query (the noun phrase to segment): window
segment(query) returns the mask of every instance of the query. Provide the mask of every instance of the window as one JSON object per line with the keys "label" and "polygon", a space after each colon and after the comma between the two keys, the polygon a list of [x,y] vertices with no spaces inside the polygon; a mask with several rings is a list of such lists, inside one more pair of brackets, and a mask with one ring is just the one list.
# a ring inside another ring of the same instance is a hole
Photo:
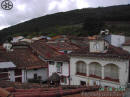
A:
{"label": "window", "polygon": [[107,50],[108,48],[108,46],[106,46],[105,45],[104,50]]}
{"label": "window", "polygon": [[99,44],[96,44],[96,50],[99,49]]}
{"label": "window", "polygon": [[64,77],[64,83],[67,83],[67,79],[68,78]]}
{"label": "window", "polygon": [[96,51],[97,50],[99,49],[99,44],[96,42],[93,46],[93,49],[94,47]]}
{"label": "window", "polygon": [[40,76],[38,76],[38,80],[41,80],[43,78]]}
{"label": "window", "polygon": [[101,76],[101,65],[100,64],[96,62],[93,62],[89,64],[89,73],[91,77],[95,77],[100,78]]}
{"label": "window", "polygon": [[36,67],[35,69],[32,70],[37,71]]}
{"label": "window", "polygon": [[109,80],[113,80],[114,81],[113,79],[115,79],[115,82],[117,80],[118,82],[119,78],[119,74],[117,73],[119,73],[119,69],[117,65],[113,64],[107,64],[106,66],[105,64],[104,70],[104,74],[105,78]]}
{"label": "window", "polygon": [[64,53],[67,54],[69,52],[65,50]]}
{"label": "window", "polygon": [[49,63],[48,61],[49,65],[54,65],[54,61],[49,61]]}
{"label": "window", "polygon": [[61,76],[61,82],[63,83],[67,83],[67,78],[65,76]]}
{"label": "window", "polygon": [[85,74],[86,76],[86,64],[83,62],[77,62],[77,74]]}
{"label": "window", "polygon": [[36,78],[38,77],[36,73],[34,75],[34,79],[38,79]]}
{"label": "window", "polygon": [[56,68],[57,66],[57,72],[60,73],[62,72],[62,64],[64,63],[60,62],[57,62]]}
{"label": "window", "polygon": [[85,86],[86,84],[86,82],[84,81],[80,81],[80,85]]}

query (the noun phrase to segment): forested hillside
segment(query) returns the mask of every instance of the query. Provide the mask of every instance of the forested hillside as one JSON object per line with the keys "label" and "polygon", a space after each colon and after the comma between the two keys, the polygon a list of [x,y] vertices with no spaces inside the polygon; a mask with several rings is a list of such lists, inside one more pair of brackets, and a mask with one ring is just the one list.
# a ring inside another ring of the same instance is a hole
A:
{"label": "forested hillside", "polygon": [[66,12],[62,12],[54,14],[48,15],[30,20],[31,21],[26,21],[26,22],[15,25],[8,28],[6,28],[0,31],[0,41],[1,41],[5,40],[8,36],[17,35],[21,35],[25,36],[30,37],[38,35],[46,35],[53,36],[59,34],[79,35],[83,36],[81,35],[86,32],[82,29],[84,27],[82,27],[86,18],[92,16],[96,18],[99,17],[106,23],[108,30],[109,28],[112,33],[123,33],[126,35],[130,35],[130,5],[119,5],[119,6],[101,7],[95,8],[91,8],[79,9]]}

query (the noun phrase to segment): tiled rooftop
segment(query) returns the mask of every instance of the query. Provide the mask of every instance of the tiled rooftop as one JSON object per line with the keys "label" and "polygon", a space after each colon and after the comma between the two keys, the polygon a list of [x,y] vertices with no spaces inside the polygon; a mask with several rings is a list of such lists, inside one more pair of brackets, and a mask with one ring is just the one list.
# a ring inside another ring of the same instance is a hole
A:
{"label": "tiled rooftop", "polygon": [[54,42],[52,43],[47,43],[48,45],[58,50],[72,50],[72,51],[80,48],[76,46],[76,45],[69,42]]}
{"label": "tiled rooftop", "polygon": [[69,59],[68,55],[66,55],[58,51],[58,49],[54,46],[50,44],[45,42],[46,41],[40,40],[36,41],[35,42],[31,44],[31,47],[34,51],[35,52],[39,55],[43,57],[43,58],[48,60],[63,61],[69,61]]}
{"label": "tiled rooftop", "polygon": [[130,58],[130,54],[126,51],[121,48],[112,46],[113,45],[109,45],[108,49],[105,53],[99,52],[89,52],[89,47],[83,48],[75,51],[70,54],[73,56],[80,56],[93,57],[108,58],[121,58],[126,59]]}
{"label": "tiled rooftop", "polygon": [[123,97],[124,93],[124,91],[115,91],[114,87],[111,91],[109,91],[105,89],[104,91],[100,91],[98,86],[59,86],[61,87],[51,88],[53,87],[49,88],[48,87],[32,88],[34,87],[26,89],[24,88],[18,88],[10,87],[4,88],[8,91],[15,95],[15,97]]}
{"label": "tiled rooftop", "polygon": [[2,50],[0,52],[0,61],[2,62],[6,62],[10,61],[14,63],[15,64],[17,68],[22,68],[31,69],[36,68],[47,67],[47,63],[46,63],[38,58],[37,56],[33,54],[30,48],[14,48],[14,51],[10,51]]}
{"label": "tiled rooftop", "polygon": [[16,89],[12,87],[5,88],[5,89],[13,94],[14,94],[15,97],[60,97],[64,96],[71,95],[83,92],[84,91],[93,91],[98,90],[99,87],[95,86],[97,87],[83,87],[79,86],[79,87],[66,88],[61,86],[62,87],[52,88],[41,88],[33,89],[35,88],[25,89]]}

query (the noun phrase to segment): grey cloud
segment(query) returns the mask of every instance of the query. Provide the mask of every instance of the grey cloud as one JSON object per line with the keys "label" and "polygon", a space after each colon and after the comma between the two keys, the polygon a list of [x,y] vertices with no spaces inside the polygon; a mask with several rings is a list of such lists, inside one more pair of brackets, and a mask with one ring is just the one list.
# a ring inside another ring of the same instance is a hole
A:
{"label": "grey cloud", "polygon": [[[1,8],[0,9],[0,28],[6,26],[10,26],[27,20],[38,17],[43,16],[47,14],[55,13],[57,12],[66,11],[70,10],[77,9],[79,4],[76,2],[79,2],[79,0],[10,0],[13,2],[14,6],[12,10],[6,11]],[[82,1],[87,4],[89,5],[89,7],[106,6],[121,4],[126,4],[130,3],[130,0],[80,0]],[[56,5],[50,10],[49,9],[50,6],[54,1]],[[2,1],[4,0],[0,0],[0,4]],[[24,9],[25,6],[25,11]],[[64,3],[65,1],[65,5]],[[81,6],[83,6],[81,5],[79,5]]]}

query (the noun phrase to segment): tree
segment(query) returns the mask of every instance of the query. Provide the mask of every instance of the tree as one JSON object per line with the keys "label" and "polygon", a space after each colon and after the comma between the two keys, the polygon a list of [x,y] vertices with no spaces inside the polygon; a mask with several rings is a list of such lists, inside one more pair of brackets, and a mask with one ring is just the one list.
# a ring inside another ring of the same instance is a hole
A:
{"label": "tree", "polygon": [[89,36],[98,35],[103,28],[104,30],[105,25],[104,21],[99,18],[91,17],[87,17],[83,25],[83,29],[87,32],[84,34],[87,34]]}

